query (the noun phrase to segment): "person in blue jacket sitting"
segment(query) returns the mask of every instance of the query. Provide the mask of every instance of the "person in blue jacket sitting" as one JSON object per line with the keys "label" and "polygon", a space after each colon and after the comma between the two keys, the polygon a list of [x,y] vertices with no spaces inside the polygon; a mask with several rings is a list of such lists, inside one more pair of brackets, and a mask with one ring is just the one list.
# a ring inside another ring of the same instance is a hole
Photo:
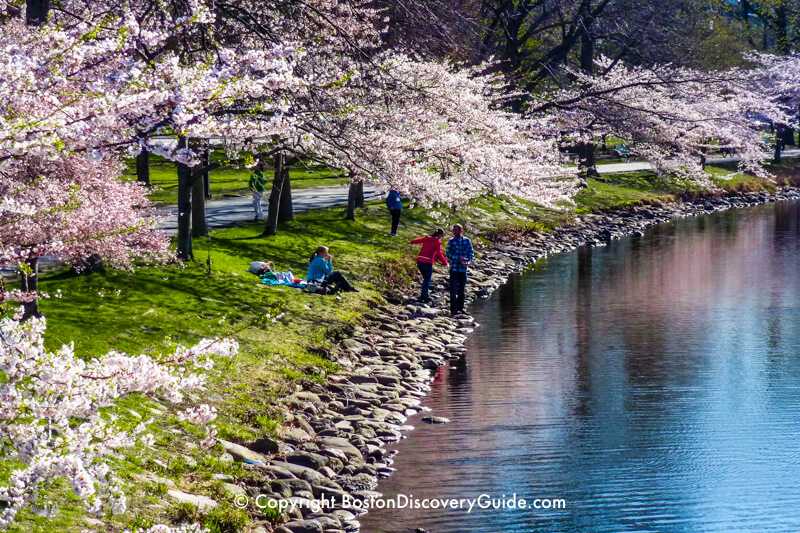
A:
{"label": "person in blue jacket sitting", "polygon": [[392,219],[392,223],[390,236],[397,236],[397,231],[400,219],[402,208],[402,204],[398,190],[391,189],[386,199],[386,204],[391,214]]}
{"label": "person in blue jacket sitting", "polygon": [[341,290],[345,292],[358,292],[340,271],[332,269],[332,255],[328,253],[328,248],[324,246],[319,246],[310,258],[306,280],[308,282],[314,281],[319,283],[323,287],[327,288],[331,284],[335,284],[328,293],[335,293]]}

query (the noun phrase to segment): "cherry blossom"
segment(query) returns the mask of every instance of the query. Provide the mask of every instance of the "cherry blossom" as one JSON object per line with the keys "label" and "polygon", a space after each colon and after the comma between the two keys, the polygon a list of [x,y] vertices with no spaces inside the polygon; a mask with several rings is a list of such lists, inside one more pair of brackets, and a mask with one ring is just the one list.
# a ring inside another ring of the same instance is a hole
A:
{"label": "cherry blossom", "polygon": [[[89,511],[100,514],[107,508],[115,513],[123,513],[126,507],[125,493],[105,458],[115,449],[132,445],[139,439],[152,442],[152,436],[143,434],[150,420],[133,427],[126,427],[102,408],[112,406],[115,399],[134,393],[179,402],[183,400],[183,392],[203,388],[205,376],[192,370],[211,368],[214,356],[230,357],[238,351],[238,344],[230,339],[205,340],[192,348],[177,347],[172,355],[162,359],[145,355],[131,356],[113,351],[97,359],[86,360],[76,356],[73,345],[65,345],[53,352],[44,349],[45,318],[33,318],[24,323],[15,318],[5,317],[0,322],[0,369],[6,378],[0,386],[0,433],[5,444],[6,458],[19,460],[23,467],[13,471],[6,486],[0,489],[0,497],[7,505],[0,516],[0,528],[11,523],[19,510],[26,506],[43,515],[54,516],[58,509],[48,501],[47,483],[59,478],[67,479],[76,495],[85,500]],[[214,410],[207,406],[194,406],[183,415],[190,421],[206,423],[214,418]]]}
{"label": "cherry blossom", "polygon": [[748,118],[748,113],[765,105],[763,94],[754,88],[747,73],[733,70],[720,72],[703,72],[666,65],[631,67],[602,58],[598,61],[602,75],[591,75],[572,70],[575,83],[560,91],[542,96],[530,106],[529,114],[538,118],[542,112],[549,112],[554,126],[572,143],[594,143],[602,135],[610,135],[623,139],[630,153],[651,163],[657,171],[674,173],[681,177],[706,182],[708,177],[700,163],[702,157],[711,150],[725,149],[735,151],[741,159],[740,168],[762,175],[766,174],[761,164],[767,157],[759,132],[754,129]]}
{"label": "cherry blossom", "polygon": [[[344,114],[321,114],[305,128],[307,133],[302,139],[312,151],[341,168],[349,170],[354,179],[363,179],[384,184],[424,204],[440,202],[450,205],[463,205],[469,200],[485,194],[510,195],[548,205],[568,199],[574,181],[566,179],[574,172],[567,169],[545,120],[525,120],[519,115],[502,109],[503,80],[497,76],[484,74],[485,66],[457,68],[443,63],[419,61],[405,55],[388,54],[375,61],[379,67],[370,79],[353,80],[336,96],[346,102],[352,112]],[[336,110],[346,105],[331,105]]]}
{"label": "cherry blossom", "polygon": [[45,255],[54,255],[78,263],[94,255],[100,256],[112,266],[129,268],[135,259],[162,262],[172,257],[167,236],[155,229],[158,219],[143,187],[138,184],[119,180],[122,166],[115,160],[90,160],[81,154],[56,158],[28,157],[9,160],[0,170],[0,195],[5,199],[0,205],[0,264],[24,263]]}
{"label": "cherry blossom", "polygon": [[[190,2],[185,13],[175,13],[146,27],[138,25],[135,13],[121,6],[106,11],[101,4],[80,13],[80,23],[29,27],[20,18],[8,18],[0,23],[0,95],[0,161],[23,157],[54,157],[61,153],[81,151],[99,159],[124,148],[133,153],[158,142],[153,136],[267,136],[290,129],[292,119],[284,115],[288,102],[282,91],[297,85],[293,72],[294,46],[290,43],[243,51],[220,46],[192,58],[191,64],[184,64],[169,42],[191,30],[199,31],[214,18],[205,3]],[[169,153],[180,161],[195,161],[193,152]],[[166,49],[166,53],[151,58],[151,49]]]}

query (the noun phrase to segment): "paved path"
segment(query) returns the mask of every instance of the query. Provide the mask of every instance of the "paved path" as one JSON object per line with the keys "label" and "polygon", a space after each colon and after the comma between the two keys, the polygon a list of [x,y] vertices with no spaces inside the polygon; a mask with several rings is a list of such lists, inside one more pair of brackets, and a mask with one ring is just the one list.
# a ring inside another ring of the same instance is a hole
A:
{"label": "paved path", "polygon": [[[652,170],[653,168],[648,162],[630,162],[628,163],[597,164],[598,173],[602,175],[607,174],[641,171],[646,170]],[[734,156],[732,157],[711,157],[707,158],[707,164],[739,163],[740,159]],[[793,150],[784,149],[781,154],[782,158],[793,158],[800,157],[800,149],[791,149]]]}
{"label": "paved path", "polygon": [[[212,199],[207,202],[206,211],[209,228],[219,228],[229,226],[238,222],[251,221],[254,215],[251,196],[245,197],[230,197],[217,200]],[[294,212],[338,206],[347,204],[349,186],[330,186],[314,188],[293,190],[292,195]],[[177,234],[177,207],[169,207],[159,211],[163,214],[167,214],[167,218],[159,224],[160,228],[172,234]],[[365,201],[383,197],[385,193],[379,187],[364,185],[364,192]],[[265,216],[267,211],[267,194],[262,201]]]}
{"label": "paved path", "polygon": [[[252,197],[233,197],[208,201],[206,209],[209,228],[219,228],[229,226],[238,222],[249,221],[253,219]],[[315,188],[292,190],[294,212],[338,206],[347,204],[348,194],[348,186],[332,186]],[[628,162],[628,163],[597,164],[598,173],[603,174],[610,174],[648,170],[652,170],[652,166],[645,162]],[[171,234],[177,234],[177,208],[171,207],[160,211],[168,217],[158,226]],[[367,201],[383,197],[386,190],[375,186],[364,185],[364,196]],[[716,164],[738,162],[738,157],[712,157],[707,160],[708,164]],[[782,157],[800,157],[800,149],[782,151]],[[265,215],[267,210],[266,197],[263,201]]]}

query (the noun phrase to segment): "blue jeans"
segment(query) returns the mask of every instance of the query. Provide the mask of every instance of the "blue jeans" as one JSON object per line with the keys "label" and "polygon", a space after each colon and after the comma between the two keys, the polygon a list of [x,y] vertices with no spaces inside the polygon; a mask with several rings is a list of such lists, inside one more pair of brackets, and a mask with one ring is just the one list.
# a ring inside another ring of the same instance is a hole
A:
{"label": "blue jeans", "polygon": [[426,301],[429,297],[429,291],[433,270],[433,264],[417,261],[417,266],[423,278],[421,293],[421,299]]}
{"label": "blue jeans", "polygon": [[467,273],[454,271],[450,270],[450,306],[451,314],[456,314],[464,311],[465,299],[465,287],[467,279]]}

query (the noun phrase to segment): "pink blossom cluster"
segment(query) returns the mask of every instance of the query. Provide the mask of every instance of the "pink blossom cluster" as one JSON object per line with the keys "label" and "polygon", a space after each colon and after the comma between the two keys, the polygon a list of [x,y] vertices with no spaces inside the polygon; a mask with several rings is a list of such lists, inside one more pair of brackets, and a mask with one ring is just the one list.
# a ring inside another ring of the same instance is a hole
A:
{"label": "pink blossom cluster", "polygon": [[210,424],[217,416],[215,408],[206,404],[188,409],[179,415],[179,419],[188,421],[204,428],[206,432],[206,438],[201,442],[201,446],[208,448],[214,445],[217,432],[215,425]]}
{"label": "pink blossom cluster", "polygon": [[378,58],[376,72],[368,79],[350,80],[336,96],[344,102],[331,109],[350,108],[348,113],[321,114],[310,123],[302,140],[308,148],[335,165],[349,170],[354,178],[383,183],[424,204],[439,202],[449,205],[462,205],[471,199],[488,193],[513,196],[549,205],[568,199],[574,182],[563,178],[574,174],[565,165],[545,121],[524,120],[520,115],[502,109],[500,101],[504,96],[501,77],[484,74],[486,66],[458,69],[440,62],[416,60],[401,54],[387,54]]}
{"label": "pink blossom cluster", "polygon": [[[17,17],[0,22],[0,108],[0,161],[28,157],[56,157],[65,152],[83,152],[94,158],[102,158],[131,145],[135,151],[151,144],[153,135],[205,137],[214,136],[267,136],[289,130],[292,119],[283,115],[288,107],[287,94],[299,84],[293,69],[295,48],[289,43],[247,50],[219,47],[184,63],[170,42],[193,31],[198,32],[214,18],[208,7],[198,0],[187,3],[185,13],[166,11],[169,15],[140,26],[137,13],[119,4],[96,5],[94,11],[73,6],[81,15],[79,23],[30,27]],[[193,154],[175,154],[176,159],[193,161]],[[240,111],[245,107],[251,111],[257,106],[258,113]],[[154,49],[164,50],[156,56],[151,53]]]}
{"label": "pink blossom cluster", "polygon": [[797,127],[798,123],[797,111],[800,107],[800,55],[796,54],[781,56],[756,53],[747,57],[758,66],[751,71],[751,77],[759,93],[762,97],[761,105],[753,109],[776,122]]}
{"label": "pink blossom cluster", "polygon": [[0,292],[0,303],[11,302],[31,302],[39,298],[49,298],[48,294],[43,292],[23,291],[19,289],[12,289],[14,290]]}
{"label": "pink blossom cluster", "polygon": [[93,255],[100,256],[112,266],[128,268],[134,259],[165,261],[171,257],[168,237],[155,229],[157,221],[152,203],[147,199],[145,189],[136,183],[120,181],[121,164],[114,159],[92,160],[77,154],[55,158],[35,157],[16,158],[6,161],[0,173],[0,194],[8,205],[15,205],[15,209],[0,209],[0,263],[24,263],[36,257],[53,254],[77,263]]}
{"label": "pink blossom cluster", "polygon": [[[54,353],[44,348],[45,319],[33,318],[24,323],[7,316],[0,321],[0,369],[6,378],[0,386],[0,437],[5,444],[4,456],[20,461],[23,466],[12,473],[6,486],[0,489],[0,499],[7,503],[0,517],[0,528],[10,524],[19,510],[28,504],[35,512],[51,516],[58,511],[48,499],[47,487],[54,479],[67,479],[76,495],[85,500],[91,512],[102,513],[106,508],[117,514],[125,510],[126,502],[120,481],[115,477],[105,458],[114,449],[132,445],[138,440],[152,443],[152,435],[142,435],[150,420],[128,429],[101,408],[112,406],[115,399],[134,393],[178,402],[183,399],[182,392],[202,388],[205,382],[204,375],[194,371],[211,368],[214,355],[230,357],[238,351],[238,343],[229,339],[204,340],[193,348],[178,347],[172,355],[160,360],[146,355],[132,356],[113,351],[97,359],[86,360],[76,356],[73,345],[64,345]],[[189,421],[206,424],[216,416],[212,408],[203,405],[190,408],[185,415]]]}
{"label": "pink blossom cluster", "polygon": [[576,81],[567,88],[540,98],[531,105],[531,116],[539,118],[539,112],[546,110],[550,113],[549,122],[570,142],[596,143],[600,135],[610,135],[622,139],[631,154],[650,162],[658,172],[669,171],[681,177],[706,182],[708,177],[701,167],[699,158],[712,150],[726,149],[737,152],[743,169],[766,175],[761,164],[768,156],[759,133],[747,118],[749,112],[765,108],[764,94],[751,83],[749,74],[741,71],[703,72],[669,65],[629,66],[601,57],[598,66],[603,75],[591,75],[578,71],[569,72]]}

